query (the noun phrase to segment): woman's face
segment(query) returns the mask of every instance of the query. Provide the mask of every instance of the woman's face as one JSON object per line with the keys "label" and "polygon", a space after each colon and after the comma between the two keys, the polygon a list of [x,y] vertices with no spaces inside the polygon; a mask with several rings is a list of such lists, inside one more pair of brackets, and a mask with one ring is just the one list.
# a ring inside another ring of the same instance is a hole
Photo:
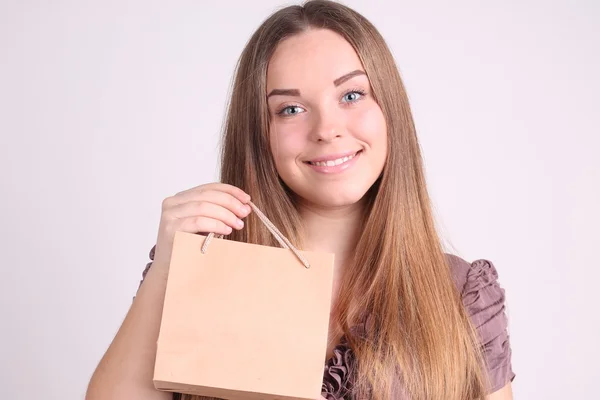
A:
{"label": "woman's face", "polygon": [[370,84],[360,60],[351,45],[342,37],[330,30],[314,29],[282,41],[269,62],[267,76],[267,92],[270,117],[270,144],[278,173],[287,186],[305,201],[322,207],[335,207],[353,204],[360,200],[381,174],[387,154],[387,136],[385,119],[379,106],[372,97]]}

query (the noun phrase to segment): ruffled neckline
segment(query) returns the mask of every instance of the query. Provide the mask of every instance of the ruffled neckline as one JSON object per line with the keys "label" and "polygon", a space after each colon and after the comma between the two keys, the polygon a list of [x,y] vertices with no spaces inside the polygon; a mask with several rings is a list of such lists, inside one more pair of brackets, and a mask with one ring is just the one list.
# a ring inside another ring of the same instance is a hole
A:
{"label": "ruffled neckline", "polygon": [[[349,400],[353,399],[353,385],[356,380],[357,364],[355,354],[345,334],[340,339],[340,343],[334,347],[332,357],[327,360],[324,367],[324,372],[321,396],[328,400]],[[369,314],[365,313],[362,317],[359,323],[350,328],[350,336],[358,338],[364,338],[369,328],[372,327],[373,319]]]}
{"label": "ruffled neckline", "polygon": [[333,350],[333,356],[325,363],[324,372],[321,394],[326,400],[347,400],[351,398],[350,394],[352,389],[353,376],[355,372],[355,359],[354,354],[344,336],[339,343]]}

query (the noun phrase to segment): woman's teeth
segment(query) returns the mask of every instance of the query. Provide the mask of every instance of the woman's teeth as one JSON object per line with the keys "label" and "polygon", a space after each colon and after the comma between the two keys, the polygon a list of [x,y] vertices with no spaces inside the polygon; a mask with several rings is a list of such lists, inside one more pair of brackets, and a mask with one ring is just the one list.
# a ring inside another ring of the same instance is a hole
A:
{"label": "woman's teeth", "polygon": [[357,155],[355,154],[353,155],[344,157],[333,160],[318,162],[309,162],[311,165],[327,167],[331,167],[342,164],[352,159]]}

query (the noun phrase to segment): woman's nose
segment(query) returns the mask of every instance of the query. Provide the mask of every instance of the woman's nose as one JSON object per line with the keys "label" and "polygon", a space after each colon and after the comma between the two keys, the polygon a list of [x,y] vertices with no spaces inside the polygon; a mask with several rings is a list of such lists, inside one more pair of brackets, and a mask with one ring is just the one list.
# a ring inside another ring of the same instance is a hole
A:
{"label": "woman's nose", "polygon": [[330,142],[343,136],[342,128],[343,129],[339,116],[337,116],[335,112],[320,112],[316,118],[314,125],[313,124],[311,135],[313,140],[319,142]]}

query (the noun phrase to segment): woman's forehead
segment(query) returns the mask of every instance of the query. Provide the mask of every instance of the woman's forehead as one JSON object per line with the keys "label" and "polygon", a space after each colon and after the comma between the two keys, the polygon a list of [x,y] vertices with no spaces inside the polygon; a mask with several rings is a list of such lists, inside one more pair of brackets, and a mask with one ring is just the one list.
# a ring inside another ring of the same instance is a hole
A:
{"label": "woman's forehead", "polygon": [[295,88],[303,83],[322,84],[331,84],[336,79],[354,70],[363,70],[362,64],[353,47],[343,37],[332,31],[321,29],[313,29],[285,40],[278,45],[269,63],[267,74],[267,89],[278,88]]}

